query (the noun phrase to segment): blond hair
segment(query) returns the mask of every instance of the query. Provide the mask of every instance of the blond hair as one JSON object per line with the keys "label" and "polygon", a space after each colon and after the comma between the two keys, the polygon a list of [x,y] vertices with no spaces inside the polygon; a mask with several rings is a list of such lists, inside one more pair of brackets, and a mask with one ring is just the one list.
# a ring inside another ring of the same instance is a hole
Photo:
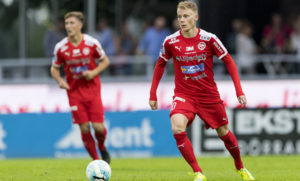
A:
{"label": "blond hair", "polygon": [[65,14],[64,18],[65,20],[70,17],[75,17],[76,18],[81,22],[82,22],[83,25],[84,21],[84,16],[82,12],[76,11],[70,11],[72,12],[67,12],[69,13]]}
{"label": "blond hair", "polygon": [[186,9],[190,9],[196,13],[198,13],[198,7],[196,3],[192,1],[182,1],[178,4],[177,9],[181,9],[185,10]]}

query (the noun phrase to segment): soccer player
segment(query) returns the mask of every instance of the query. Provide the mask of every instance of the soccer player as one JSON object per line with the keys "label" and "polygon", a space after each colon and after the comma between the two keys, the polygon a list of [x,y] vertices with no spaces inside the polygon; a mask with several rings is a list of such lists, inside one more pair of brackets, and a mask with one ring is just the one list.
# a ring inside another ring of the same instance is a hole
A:
{"label": "soccer player", "polygon": [[[103,124],[104,120],[104,114],[100,90],[101,92],[101,85],[99,75],[101,72],[107,68],[110,62],[100,44],[97,40],[90,36],[81,32],[84,22],[84,15],[80,12],[70,12],[65,15],[65,27],[67,34],[65,38],[56,44],[51,69],[51,74],[58,84],[61,89],[66,89],[72,114],[73,123],[79,125],[81,132],[81,137],[85,147],[91,157],[95,160],[99,159],[94,138],[92,136],[90,130],[90,121],[95,133],[95,137],[97,140],[99,149],[103,160],[110,163],[110,156],[104,144],[106,136],[106,129]],[[60,76],[60,66],[63,66],[66,74],[66,81]],[[98,66],[96,60],[100,60]]]}
{"label": "soccer player", "polygon": [[254,178],[244,166],[241,159],[240,152],[236,138],[229,129],[228,124],[228,120],[223,103],[221,99],[213,76],[213,56],[215,55],[224,62],[232,78],[235,88],[238,101],[244,107],[247,101],[241,87],[237,69],[233,60],[219,39],[215,35],[204,30],[196,27],[196,22],[198,19],[198,11],[197,6],[194,2],[188,1],[181,1],[177,7],[177,16],[180,26],[180,30],[169,36],[167,36],[163,43],[160,54],[155,67],[150,93],[150,98],[149,103],[152,110],[158,109],[156,92],[159,83],[164,71],[166,64],[172,56],[173,57],[175,76],[175,85],[173,101],[170,115],[172,131],[178,148],[185,160],[192,168],[194,172],[194,181],[207,181],[198,164],[193,151],[192,145],[186,134],[186,127],[191,125],[196,114],[204,121],[206,128],[216,129],[218,135],[233,158],[237,171],[241,176],[243,180],[254,180]]}

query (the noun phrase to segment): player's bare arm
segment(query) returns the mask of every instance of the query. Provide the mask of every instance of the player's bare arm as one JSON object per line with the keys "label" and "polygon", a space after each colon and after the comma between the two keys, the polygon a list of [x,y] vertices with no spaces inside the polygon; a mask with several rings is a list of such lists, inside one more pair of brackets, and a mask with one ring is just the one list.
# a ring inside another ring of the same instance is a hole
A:
{"label": "player's bare arm", "polygon": [[59,67],[51,66],[51,71],[50,69],[51,75],[54,79],[55,79],[58,84],[60,88],[64,89],[69,90],[70,88],[67,82],[62,78],[60,74],[60,70]]}
{"label": "player's bare arm", "polygon": [[242,95],[238,97],[238,100],[242,107],[245,107],[247,103],[247,100],[245,95]]}
{"label": "player's bare arm", "polygon": [[157,101],[150,100],[149,103],[150,106],[152,110],[156,110],[158,107]]}
{"label": "player's bare arm", "polygon": [[95,69],[91,70],[89,70],[82,72],[82,76],[87,80],[91,80],[96,76],[98,75],[108,67],[110,63],[109,58],[107,56],[103,56],[105,57],[101,59],[99,64]]}

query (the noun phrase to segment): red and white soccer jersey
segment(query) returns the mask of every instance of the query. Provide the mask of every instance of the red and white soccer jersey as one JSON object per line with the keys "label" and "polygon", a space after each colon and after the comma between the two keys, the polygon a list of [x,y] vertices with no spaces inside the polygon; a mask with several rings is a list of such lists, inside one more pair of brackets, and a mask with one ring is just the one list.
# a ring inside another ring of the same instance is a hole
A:
{"label": "red and white soccer jersey", "polygon": [[189,97],[197,100],[197,102],[208,104],[221,102],[220,96],[214,79],[213,66],[213,56],[216,55],[220,60],[227,54],[227,50],[221,42],[216,35],[207,32],[199,28],[199,32],[196,37],[190,38],[186,38],[182,36],[181,31],[177,31],[177,32],[167,37],[166,38],[161,49],[160,57],[167,61],[173,56],[174,69],[175,73],[175,88],[174,90],[175,96],[181,97]]}
{"label": "red and white soccer jersey", "polygon": [[100,96],[100,91],[101,87],[100,80],[99,76],[95,76],[95,78],[91,80],[87,80],[82,77],[82,72],[87,70],[91,70],[97,67],[96,59],[101,59],[106,55],[99,41],[88,35],[84,34],[82,40],[79,45],[75,47],[68,39],[67,37],[62,40],[56,44],[54,52],[54,57],[52,61],[52,65],[58,67],[63,65],[66,76],[66,80],[70,87],[70,90],[67,91],[69,99],[82,100],[92,100],[96,96]]}

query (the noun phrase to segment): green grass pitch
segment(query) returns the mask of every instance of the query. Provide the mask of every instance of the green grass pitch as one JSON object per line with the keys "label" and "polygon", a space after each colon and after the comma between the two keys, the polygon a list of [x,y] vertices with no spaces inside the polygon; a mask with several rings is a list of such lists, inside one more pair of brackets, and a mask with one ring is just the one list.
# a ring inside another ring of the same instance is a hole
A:
{"label": "green grass pitch", "polygon": [[[86,165],[92,160],[86,159],[8,159],[6,160],[0,160],[0,180],[5,181],[86,181],[85,172]],[[194,179],[186,173],[192,171],[181,157],[170,158],[123,159],[113,159],[111,164],[112,172],[111,181],[191,181]],[[243,160],[246,167],[255,176],[257,181],[300,181],[300,155],[291,155],[289,156],[265,156],[243,157]],[[199,157],[198,161],[206,176],[209,181],[241,181],[240,176],[235,172],[232,159],[229,157]]]}

